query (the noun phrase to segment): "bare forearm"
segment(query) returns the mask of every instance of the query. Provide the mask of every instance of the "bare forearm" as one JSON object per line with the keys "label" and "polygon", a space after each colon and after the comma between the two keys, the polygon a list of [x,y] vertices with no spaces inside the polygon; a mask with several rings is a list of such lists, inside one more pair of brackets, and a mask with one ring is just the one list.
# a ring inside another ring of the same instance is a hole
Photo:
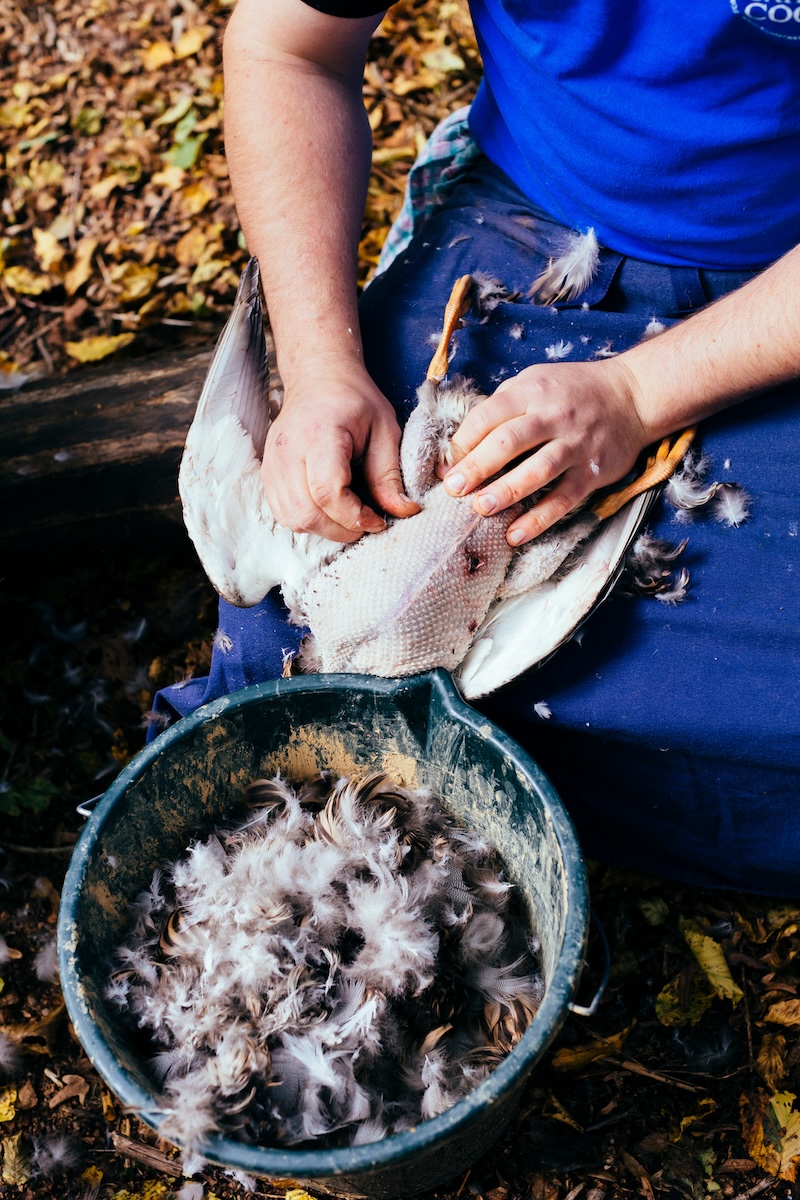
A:
{"label": "bare forearm", "polygon": [[356,256],[371,154],[370,132],[361,100],[361,72],[357,55],[333,67],[283,48],[280,23],[264,21],[263,0],[240,0],[225,39],[226,150],[238,213],[249,250],[259,258],[281,372],[287,387],[310,371],[321,372],[329,361],[361,370],[361,350],[356,308]]}
{"label": "bare forearm", "polygon": [[769,387],[800,377],[800,247],[796,248],[746,285],[659,336],[639,345],[613,361],[628,371],[639,414],[651,441],[706,417]]}

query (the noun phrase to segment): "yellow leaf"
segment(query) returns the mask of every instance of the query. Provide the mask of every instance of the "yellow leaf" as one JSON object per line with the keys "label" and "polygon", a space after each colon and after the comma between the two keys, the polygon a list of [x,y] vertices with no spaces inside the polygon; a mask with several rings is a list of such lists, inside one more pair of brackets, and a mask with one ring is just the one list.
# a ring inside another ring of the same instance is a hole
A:
{"label": "yellow leaf", "polygon": [[770,1007],[765,1016],[766,1021],[786,1026],[793,1026],[800,1025],[800,999],[791,999],[777,1002]]}
{"label": "yellow leaf", "polygon": [[64,347],[68,355],[79,362],[91,362],[98,361],[127,346],[134,340],[135,335],[131,333],[124,333],[116,336],[100,335],[90,337],[79,342],[65,342]]}
{"label": "yellow leaf", "polygon": [[374,150],[372,156],[372,161],[378,165],[389,162],[405,159],[414,159],[416,156],[416,149],[412,146],[404,146],[400,147],[382,147]]}
{"label": "yellow leaf", "polygon": [[783,1034],[767,1032],[763,1034],[755,1062],[756,1069],[770,1090],[776,1089],[783,1079],[786,1073],[786,1039]]}
{"label": "yellow leaf", "polygon": [[97,238],[91,237],[84,237],[78,243],[76,248],[73,266],[67,273],[64,279],[64,286],[68,296],[74,295],[77,291],[90,277],[92,273],[92,260],[98,244]]}
{"label": "yellow leaf", "polygon": [[761,1090],[752,1096],[743,1095],[740,1099],[740,1108],[743,1136],[750,1157],[769,1174],[790,1182],[795,1182],[800,1158],[800,1114],[793,1106],[795,1094],[787,1092],[776,1093],[771,1096]]}
{"label": "yellow leaf", "polygon": [[175,56],[172,46],[168,42],[161,40],[150,44],[142,53],[142,59],[144,67],[148,71],[154,71],[172,62]]}
{"label": "yellow leaf", "polygon": [[314,1200],[303,1188],[290,1188],[285,1193],[286,1200]]}
{"label": "yellow leaf", "polygon": [[180,205],[182,213],[188,216],[198,215],[217,195],[217,188],[207,180],[202,179],[189,185],[180,194]]}
{"label": "yellow leaf", "polygon": [[103,1178],[103,1171],[94,1165],[90,1165],[81,1173],[81,1177],[88,1185],[90,1189],[98,1188]]}
{"label": "yellow leaf", "polygon": [[116,1114],[114,1102],[112,1095],[104,1089],[101,1093],[101,1105],[103,1116],[106,1122],[113,1123],[116,1118]]}
{"label": "yellow leaf", "polygon": [[172,165],[168,165],[163,169],[153,174],[151,181],[154,186],[167,188],[171,192],[177,191],[182,187],[186,173],[184,169],[178,166]]}
{"label": "yellow leaf", "polygon": [[13,1086],[9,1086],[0,1090],[0,1122],[6,1122],[14,1119],[16,1114],[15,1107],[17,1096],[17,1089]]}
{"label": "yellow leaf", "polygon": [[552,1062],[555,1069],[563,1071],[575,1071],[580,1070],[594,1062],[615,1054],[619,1053],[631,1027],[629,1026],[618,1034],[573,1048],[562,1048],[554,1054]]}
{"label": "yellow leaf", "polygon": [[190,27],[182,33],[175,46],[175,53],[178,60],[197,54],[213,31],[210,25]]}
{"label": "yellow leaf", "polygon": [[119,187],[127,186],[130,181],[128,176],[125,172],[119,171],[108,176],[90,187],[88,191],[89,197],[94,200],[106,200],[112,191]]}
{"label": "yellow leaf", "polygon": [[36,274],[24,266],[8,267],[3,274],[3,279],[7,286],[17,293],[27,295],[40,295],[52,287],[53,283],[48,275]]}
{"label": "yellow leaf", "polygon": [[22,1133],[2,1140],[3,1150],[3,1156],[2,1181],[10,1185],[22,1186],[29,1180],[31,1172],[30,1163],[21,1145]]}
{"label": "yellow leaf", "polygon": [[731,1000],[734,1007],[743,999],[743,993],[732,977],[721,947],[714,939],[704,934],[698,924],[691,920],[682,920],[680,926],[687,943],[718,997]]}
{"label": "yellow leaf", "polygon": [[694,974],[690,982],[687,994],[683,994],[685,989],[682,985],[682,976],[679,974],[668,983],[656,997],[655,1006],[656,1017],[662,1025],[671,1026],[696,1025],[711,1005],[715,994],[704,975]]}
{"label": "yellow leaf", "polygon": [[442,83],[445,77],[443,72],[425,69],[411,77],[399,75],[389,84],[390,89],[396,96],[401,97],[418,90],[431,89]]}
{"label": "yellow leaf", "polygon": [[421,61],[424,66],[434,71],[451,72],[465,70],[465,64],[461,56],[448,46],[439,46],[425,53],[421,56]]}
{"label": "yellow leaf", "polygon": [[130,261],[113,265],[110,273],[112,281],[116,284],[122,284],[122,290],[118,297],[121,303],[143,300],[150,294],[158,279],[158,269],[154,266],[143,266],[137,263]]}
{"label": "yellow leaf", "polygon": [[179,239],[175,247],[175,256],[179,264],[183,266],[194,266],[199,260],[208,245],[209,239],[206,230],[198,227],[193,227]]}
{"label": "yellow leaf", "polygon": [[58,268],[62,261],[65,253],[64,249],[51,231],[34,228],[33,233],[36,257],[43,271],[49,272]]}
{"label": "yellow leaf", "polygon": [[542,1109],[542,1115],[552,1118],[570,1126],[580,1133],[584,1132],[583,1128],[572,1116],[551,1090]]}
{"label": "yellow leaf", "polygon": [[142,1188],[140,1195],[142,1200],[157,1200],[171,1189],[161,1181],[152,1180],[145,1183]]}
{"label": "yellow leaf", "polygon": [[226,261],[218,259],[211,259],[199,265],[193,273],[190,282],[194,286],[206,283],[217,277],[220,273],[228,265]]}
{"label": "yellow leaf", "polygon": [[716,1107],[716,1101],[711,1098],[704,1098],[699,1101],[698,1109],[693,1113],[682,1117],[679,1123],[671,1127],[670,1134],[670,1141],[677,1142],[688,1127],[710,1114]]}

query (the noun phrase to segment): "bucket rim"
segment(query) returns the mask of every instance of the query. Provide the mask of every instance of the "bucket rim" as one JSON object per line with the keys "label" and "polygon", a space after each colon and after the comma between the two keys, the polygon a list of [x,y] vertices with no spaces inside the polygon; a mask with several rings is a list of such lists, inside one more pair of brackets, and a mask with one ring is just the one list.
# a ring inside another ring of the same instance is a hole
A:
{"label": "bucket rim", "polygon": [[478,736],[495,741],[517,768],[535,782],[561,853],[566,900],[562,948],[542,1002],[521,1040],[487,1078],[444,1113],[377,1142],[329,1149],[282,1149],[247,1143],[220,1135],[210,1135],[196,1151],[208,1163],[256,1175],[314,1180],[361,1174],[412,1162],[413,1156],[469,1125],[485,1107],[498,1103],[520,1075],[526,1076],[561,1029],[578,986],[588,932],[589,914],[588,889],[582,853],[571,821],[557,792],[537,763],[503,729],[463,701],[449,672],[439,669],[399,680],[352,674],[320,674],[260,682],[206,704],[175,723],[142,749],[113,781],[92,812],[76,844],[65,879],[58,923],[58,955],[62,988],[69,1017],[93,1067],[120,1101],[156,1131],[166,1114],[153,1104],[153,1097],[122,1064],[94,1020],[78,961],[79,932],[74,914],[89,861],[118,801],[159,755],[204,724],[269,697],[330,690],[367,691],[387,698],[415,688],[430,687],[452,719],[471,728]]}

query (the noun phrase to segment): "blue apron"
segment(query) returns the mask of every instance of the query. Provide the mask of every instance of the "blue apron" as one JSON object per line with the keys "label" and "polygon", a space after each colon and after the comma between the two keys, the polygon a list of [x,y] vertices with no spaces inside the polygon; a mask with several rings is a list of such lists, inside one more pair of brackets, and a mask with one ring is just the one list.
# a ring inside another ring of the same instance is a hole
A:
{"label": "blue apron", "polygon": [[[661,501],[649,520],[654,536],[675,542],[688,535],[689,543],[680,562],[692,572],[686,601],[671,607],[651,598],[613,596],[589,619],[581,636],[564,646],[548,663],[481,701],[478,706],[514,736],[544,766],[571,812],[588,856],[703,886],[730,887],[767,894],[800,894],[800,475],[800,411],[794,386],[766,393],[702,423],[700,448],[711,457],[713,478],[742,484],[754,499],[748,522],[730,529],[701,514],[689,526],[676,524],[674,511]],[[363,293],[361,315],[367,366],[404,421],[432,354],[428,336],[441,328],[442,312],[454,279],[467,272],[487,271],[520,297],[460,331],[454,367],[489,393],[507,376],[546,358],[546,347],[559,340],[573,343],[569,361],[591,360],[604,346],[620,352],[639,340],[653,315],[667,325],[747,281],[749,273],[657,266],[603,250],[599,271],[583,296],[554,308],[536,307],[525,295],[544,264],[555,228],[543,212],[530,204],[499,169],[482,159],[386,271]],[[220,628],[209,677],[166,689],[156,699],[157,712],[182,716],[209,700],[281,673],[284,652],[296,649],[303,632],[292,626],[275,592],[252,609],[240,610],[220,602]],[[543,700],[553,715],[546,721],[533,708]]]}

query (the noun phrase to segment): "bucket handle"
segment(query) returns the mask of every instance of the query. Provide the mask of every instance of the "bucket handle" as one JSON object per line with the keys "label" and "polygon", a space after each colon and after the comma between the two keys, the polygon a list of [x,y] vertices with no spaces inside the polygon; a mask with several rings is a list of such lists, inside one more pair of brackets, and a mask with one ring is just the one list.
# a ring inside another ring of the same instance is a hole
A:
{"label": "bucket handle", "polygon": [[76,811],[84,820],[90,817],[94,807],[102,798],[105,793],[101,793],[76,806]]}
{"label": "bucket handle", "polygon": [[[610,949],[603,925],[594,910],[590,908],[590,916],[600,940],[604,963],[602,976],[596,991],[589,1005],[582,1005],[574,1003],[569,1004],[570,1012],[575,1015],[588,1018],[594,1015],[601,1001],[609,981],[611,964]],[[585,959],[583,964],[588,966]]]}

